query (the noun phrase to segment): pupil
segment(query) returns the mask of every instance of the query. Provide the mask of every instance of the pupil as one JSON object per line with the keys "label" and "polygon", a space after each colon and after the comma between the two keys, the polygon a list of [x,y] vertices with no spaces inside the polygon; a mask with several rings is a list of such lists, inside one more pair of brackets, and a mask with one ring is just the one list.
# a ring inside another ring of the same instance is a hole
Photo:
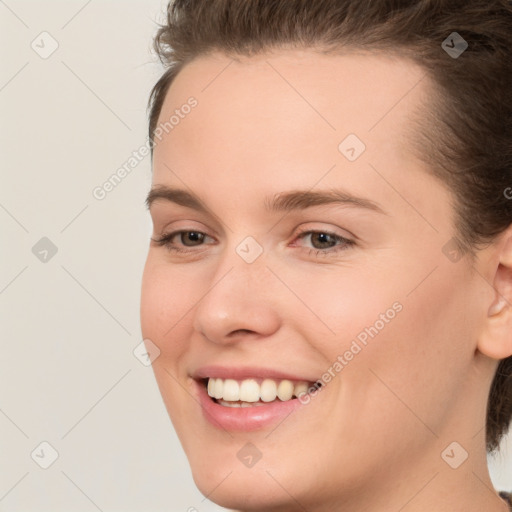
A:
{"label": "pupil", "polygon": [[[201,241],[202,237],[200,233],[196,232],[188,232],[183,234],[185,235],[194,242]],[[187,245],[187,243],[184,243],[184,245]],[[183,236],[182,238],[182,243],[183,241]]]}
{"label": "pupil", "polygon": [[320,243],[322,244],[329,243],[329,241],[330,235],[325,233],[317,233],[316,236],[321,239]]}

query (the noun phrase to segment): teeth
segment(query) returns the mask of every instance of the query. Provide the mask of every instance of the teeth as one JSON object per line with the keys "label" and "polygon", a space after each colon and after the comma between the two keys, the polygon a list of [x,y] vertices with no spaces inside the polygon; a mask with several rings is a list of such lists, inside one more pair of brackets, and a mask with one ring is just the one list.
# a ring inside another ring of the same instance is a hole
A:
{"label": "teeth", "polygon": [[233,402],[221,400],[219,400],[219,404],[229,407],[234,408],[240,408],[238,407],[244,408],[246,407],[261,406],[265,404],[261,402],[250,403],[248,402],[240,402],[242,401]]}
{"label": "teeth", "polygon": [[240,400],[240,387],[237,381],[231,379],[227,379],[224,381],[223,394],[222,398],[226,401],[236,401]]}
{"label": "teeth", "polygon": [[291,381],[287,380],[284,380],[279,383],[277,390],[277,394],[278,398],[282,401],[286,401],[291,399],[293,394],[294,388],[294,386]]}
{"label": "teeth", "polygon": [[210,379],[208,380],[208,384],[207,391],[208,389],[208,394],[210,397],[214,397],[215,395],[215,379]]}
{"label": "teeth", "polygon": [[307,393],[309,387],[314,384],[303,381],[294,383],[286,379],[278,381],[271,379],[263,379],[260,384],[257,379],[247,379],[240,381],[232,379],[209,378],[207,386],[208,395],[213,398],[217,399],[222,405],[233,407],[249,407],[255,405],[263,405],[263,402],[271,402],[278,398],[282,401],[287,401],[297,396],[301,393]]}
{"label": "teeth", "polygon": [[240,400],[247,402],[255,402],[259,401],[260,397],[260,387],[257,382],[253,379],[248,379],[241,382],[240,387],[240,394],[239,392]]}
{"label": "teeth", "polygon": [[214,398],[218,399],[222,399],[224,386],[222,379],[209,379],[214,381],[215,382],[214,389]]}
{"label": "teeth", "polygon": [[298,397],[300,393],[307,393],[309,388],[308,384],[304,382],[299,382],[301,383],[297,383],[294,388],[294,394],[297,398]]}
{"label": "teeth", "polygon": [[263,402],[270,402],[275,400],[277,395],[277,386],[275,381],[270,379],[265,379],[262,383],[260,389],[260,397]]}

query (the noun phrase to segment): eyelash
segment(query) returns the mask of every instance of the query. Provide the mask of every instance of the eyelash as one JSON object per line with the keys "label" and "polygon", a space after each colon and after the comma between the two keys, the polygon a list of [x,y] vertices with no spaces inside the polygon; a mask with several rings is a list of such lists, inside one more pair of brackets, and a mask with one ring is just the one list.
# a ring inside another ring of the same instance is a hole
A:
{"label": "eyelash", "polygon": [[[322,234],[327,235],[332,238],[335,242],[340,242],[343,244],[325,249],[319,249],[311,248],[308,254],[311,255],[314,251],[316,258],[320,255],[331,255],[334,253],[338,253],[349,248],[356,244],[353,241],[331,232],[323,230],[306,230],[301,232],[296,236],[301,239],[310,234]],[[164,233],[159,239],[150,239],[159,245],[164,247],[170,251],[177,253],[190,253],[195,252],[194,249],[183,249],[170,242],[177,235],[184,233],[198,233],[205,236],[209,236],[202,232],[193,230],[179,230],[166,234]]]}

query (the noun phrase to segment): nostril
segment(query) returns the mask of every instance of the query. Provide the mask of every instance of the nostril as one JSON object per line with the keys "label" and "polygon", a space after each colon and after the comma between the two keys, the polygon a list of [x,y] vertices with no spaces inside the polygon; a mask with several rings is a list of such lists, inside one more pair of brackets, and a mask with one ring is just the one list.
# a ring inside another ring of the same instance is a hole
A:
{"label": "nostril", "polygon": [[255,332],[247,329],[238,329],[240,330],[233,331],[231,334],[231,336],[234,336],[240,334],[246,333],[250,333]]}

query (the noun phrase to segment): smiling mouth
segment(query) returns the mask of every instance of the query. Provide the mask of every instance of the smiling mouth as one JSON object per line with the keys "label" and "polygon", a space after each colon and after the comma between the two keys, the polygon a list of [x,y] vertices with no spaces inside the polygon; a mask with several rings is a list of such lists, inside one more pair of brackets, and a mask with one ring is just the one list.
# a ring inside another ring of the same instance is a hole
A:
{"label": "smiling mouth", "polygon": [[319,381],[315,382],[301,381],[293,381],[286,379],[271,379],[251,378],[240,380],[231,379],[211,378],[200,379],[206,389],[208,394],[213,401],[218,404],[225,407],[248,407],[263,406],[270,403],[277,402],[284,402],[300,398],[312,391],[318,390],[323,384]]}

